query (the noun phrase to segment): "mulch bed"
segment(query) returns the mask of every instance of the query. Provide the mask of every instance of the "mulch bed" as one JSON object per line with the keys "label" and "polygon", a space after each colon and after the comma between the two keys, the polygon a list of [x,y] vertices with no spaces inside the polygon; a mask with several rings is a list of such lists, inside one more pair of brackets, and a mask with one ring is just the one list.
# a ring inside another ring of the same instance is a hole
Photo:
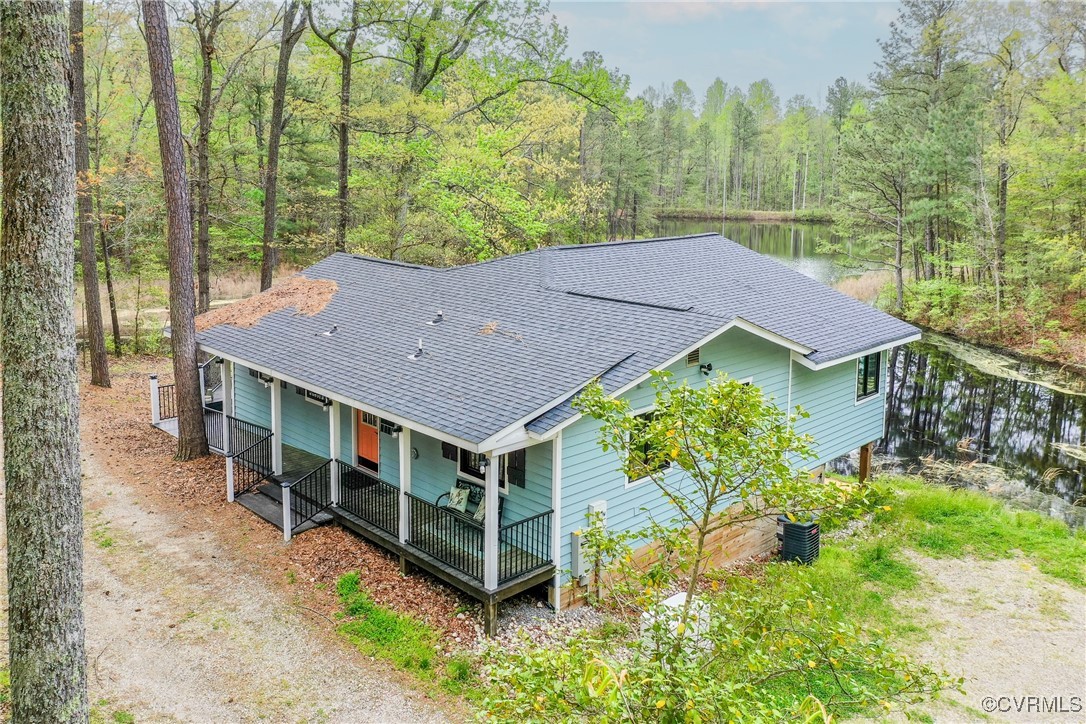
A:
{"label": "mulch bed", "polygon": [[278,585],[289,585],[288,579],[303,582],[303,606],[331,614],[340,609],[335,594],[335,582],[344,574],[356,570],[375,603],[417,618],[443,633],[450,649],[473,642],[482,626],[480,608],[473,600],[423,574],[401,576],[397,557],[339,527],[326,526],[303,533],[283,546],[280,531],[253,516],[240,506],[225,501],[225,467],[223,458],[215,455],[188,462],[174,461],[176,442],[170,435],[149,425],[150,397],[148,375],[157,371],[163,384],[168,384],[169,358],[126,358],[112,369],[112,389],[91,387],[88,374],[81,373],[81,422],[84,452],[104,467],[109,474],[154,499],[159,506],[178,512],[203,509],[203,519],[216,523],[215,535]]}

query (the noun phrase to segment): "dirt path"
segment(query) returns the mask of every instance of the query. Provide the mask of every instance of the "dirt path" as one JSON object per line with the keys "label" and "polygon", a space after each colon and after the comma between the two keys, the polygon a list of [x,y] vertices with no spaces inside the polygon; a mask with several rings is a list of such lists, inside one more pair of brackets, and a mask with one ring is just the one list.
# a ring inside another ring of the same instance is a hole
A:
{"label": "dirt path", "polygon": [[438,705],[409,689],[400,674],[357,654],[331,631],[332,625],[321,613],[308,611],[282,591],[272,587],[242,558],[216,540],[213,523],[197,510],[187,518],[144,503],[138,492],[107,475],[89,454],[83,463],[87,537],[85,567],[88,674],[92,702],[101,701],[103,710],[126,710],[139,721],[407,721],[443,721]]}
{"label": "dirt path", "polygon": [[1021,722],[1086,721],[1086,593],[1043,574],[1025,560],[980,561],[972,559],[934,559],[914,555],[915,562],[929,582],[914,599],[897,604],[900,609],[915,612],[929,629],[929,638],[911,650],[921,660],[944,668],[953,675],[965,677],[965,695],[950,693],[920,707],[937,721],[1004,721]]}

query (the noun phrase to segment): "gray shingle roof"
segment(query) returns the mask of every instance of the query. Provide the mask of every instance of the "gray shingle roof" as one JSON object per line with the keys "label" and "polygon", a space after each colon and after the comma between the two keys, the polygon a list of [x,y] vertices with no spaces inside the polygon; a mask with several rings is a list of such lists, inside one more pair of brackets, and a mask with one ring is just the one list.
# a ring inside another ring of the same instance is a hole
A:
{"label": "gray shingle roof", "polygon": [[[917,330],[720,236],[713,234],[643,241],[547,248],[478,264],[444,269],[397,264],[337,253],[302,272],[309,278],[335,280],[339,289],[327,306],[314,317],[296,316],[292,309],[277,311],[247,330],[220,324],[197,335],[202,345],[476,444],[520,422],[541,433],[573,415],[568,398],[597,375],[612,390],[634,380],[739,317],[814,350],[808,357],[817,364],[912,336]],[[425,354],[419,359],[409,359],[421,338]],[[319,336],[334,324],[339,326],[335,336]],[[445,321],[429,325],[440,309]]]}

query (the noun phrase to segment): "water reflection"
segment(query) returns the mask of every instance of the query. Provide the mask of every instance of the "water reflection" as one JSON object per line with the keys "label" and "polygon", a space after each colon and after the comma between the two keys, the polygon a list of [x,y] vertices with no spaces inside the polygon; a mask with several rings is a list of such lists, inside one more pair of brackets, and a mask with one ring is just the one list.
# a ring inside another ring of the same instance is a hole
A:
{"label": "water reflection", "polygon": [[1083,496],[1086,465],[1081,446],[1086,438],[1086,396],[1070,394],[1027,379],[991,375],[931,344],[918,341],[893,353],[888,383],[888,412],[882,451],[905,461],[915,461],[927,455],[953,460],[982,462],[997,465],[1025,483],[1074,503]]}
{"label": "water reflection", "polygon": [[[849,254],[828,254],[818,252],[819,246],[830,243],[839,244],[843,241],[832,232],[832,227],[827,224],[803,223],[760,223],[736,221],[724,223],[723,231],[725,236],[752,249],[771,256],[805,275],[827,284],[832,284],[843,277],[860,273],[868,266],[855,257],[863,257],[863,249],[858,245],[847,243],[843,246]],[[720,222],[664,219],[658,222],[651,232],[652,236],[676,236],[708,232],[721,233]]]}

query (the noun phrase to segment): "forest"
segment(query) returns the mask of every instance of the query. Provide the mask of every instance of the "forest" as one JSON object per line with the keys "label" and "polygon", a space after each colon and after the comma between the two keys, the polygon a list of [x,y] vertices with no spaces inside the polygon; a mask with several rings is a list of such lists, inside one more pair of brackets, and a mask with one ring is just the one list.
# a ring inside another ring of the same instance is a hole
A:
{"label": "forest", "polygon": [[[270,3],[192,0],[167,4],[195,230],[198,312],[209,308],[213,273],[260,268],[263,289],[280,263],[304,264],[335,249],[442,266],[545,246],[652,235],[657,218],[776,218],[830,221],[894,279],[883,299],[889,309],[925,324],[980,340],[1021,337],[1038,352],[1086,358],[1073,340],[1086,324],[1083,255],[1086,245],[1086,5],[1071,1],[999,4],[943,0],[908,0],[881,46],[882,58],[876,69],[846,68],[821,98],[779,98],[769,78],[741,87],[727,82],[727,69],[705,90],[681,81],[635,93],[628,78],[595,52],[574,59],[547,2],[355,0]],[[104,0],[86,4],[84,75],[89,163],[82,193],[91,198],[98,262],[110,289],[117,278],[161,279],[166,268],[161,174],[140,12],[135,3]],[[152,303],[110,294],[112,308]]]}

